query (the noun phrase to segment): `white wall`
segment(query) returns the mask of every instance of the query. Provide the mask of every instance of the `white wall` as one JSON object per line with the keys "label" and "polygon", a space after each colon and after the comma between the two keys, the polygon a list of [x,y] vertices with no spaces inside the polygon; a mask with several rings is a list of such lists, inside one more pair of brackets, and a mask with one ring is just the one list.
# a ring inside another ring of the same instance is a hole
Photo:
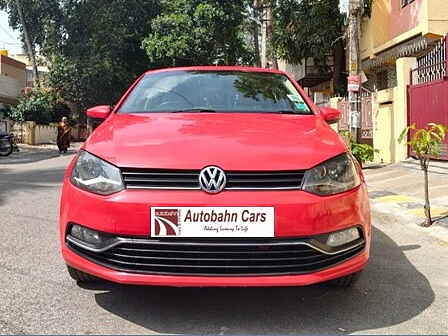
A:
{"label": "white wall", "polygon": [[57,127],[55,126],[41,125],[36,125],[35,132],[35,144],[56,143],[57,133]]}

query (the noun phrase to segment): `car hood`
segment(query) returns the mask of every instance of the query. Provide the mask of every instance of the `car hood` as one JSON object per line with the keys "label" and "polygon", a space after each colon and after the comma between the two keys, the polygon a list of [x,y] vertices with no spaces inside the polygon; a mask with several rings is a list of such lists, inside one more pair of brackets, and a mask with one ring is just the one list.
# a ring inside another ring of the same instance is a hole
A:
{"label": "car hood", "polygon": [[183,169],[200,169],[209,165],[216,165],[225,170],[293,170],[310,168],[347,150],[343,141],[325,122],[319,115],[297,115],[249,113],[153,113],[143,114],[112,115],[98,127],[85,143],[84,149],[120,167]]}

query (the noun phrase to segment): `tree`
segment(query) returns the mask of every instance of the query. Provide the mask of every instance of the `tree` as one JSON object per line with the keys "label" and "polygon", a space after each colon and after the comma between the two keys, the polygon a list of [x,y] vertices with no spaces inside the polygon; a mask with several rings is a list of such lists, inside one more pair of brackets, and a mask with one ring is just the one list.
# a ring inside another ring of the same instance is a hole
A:
{"label": "tree", "polygon": [[[160,13],[159,0],[21,0],[24,16],[29,25],[32,42],[39,48],[39,52],[48,60],[50,72],[47,85],[57,90],[63,98],[75,104],[80,111],[91,105],[102,104],[114,104],[132,81],[151,66],[145,52],[141,47],[141,42],[151,29],[151,20]],[[8,11],[11,26],[22,30],[17,11],[10,0],[0,0],[0,7]]]}
{"label": "tree", "polygon": [[32,65],[35,82],[39,84],[39,74],[37,66],[35,54],[35,50],[34,46],[31,42],[31,40],[28,29],[28,26],[25,20],[20,0],[15,0],[15,4],[21,23],[23,30],[23,37],[25,41],[26,48],[28,52],[30,60]]}
{"label": "tree", "polygon": [[150,61],[161,66],[182,66],[195,65],[253,63],[253,54],[247,47],[244,39],[242,27],[244,23],[247,0],[235,0],[231,1],[219,0],[163,0],[162,5],[162,14],[152,21],[152,31],[142,43],[149,57]]}
{"label": "tree", "polygon": [[344,16],[340,13],[339,6],[339,0],[277,0],[274,9],[274,18],[275,22],[272,40],[272,47],[277,56],[292,64],[301,64],[303,60],[311,57],[320,71],[325,73],[329,70],[327,66],[327,55],[334,55],[335,61],[334,81],[337,91],[345,91],[345,79],[341,74],[345,68],[345,57],[343,40],[344,22]]}
{"label": "tree", "polygon": [[430,161],[432,157],[438,158],[440,155],[440,147],[443,142],[448,131],[448,127],[440,124],[429,123],[426,128],[417,129],[415,123],[404,129],[399,138],[400,143],[405,142],[410,131],[414,131],[410,136],[410,140],[406,142],[416,154],[417,158],[419,159],[421,168],[424,173],[425,201],[425,207],[424,205],[426,219],[422,226],[427,227],[431,226],[433,222],[431,215],[431,212],[429,196],[429,187],[428,170]]}
{"label": "tree", "polygon": [[250,35],[252,35],[252,40],[254,56],[254,63],[256,67],[261,67],[260,43],[259,42],[260,33],[260,29],[263,25],[261,19],[261,4],[258,0],[250,1],[248,8],[246,28]]}
{"label": "tree", "polygon": [[33,121],[40,124],[46,124],[60,121],[63,116],[68,116],[69,112],[68,108],[54,90],[44,89],[37,87],[32,90],[20,98],[18,105],[12,108],[10,116],[14,121]]}

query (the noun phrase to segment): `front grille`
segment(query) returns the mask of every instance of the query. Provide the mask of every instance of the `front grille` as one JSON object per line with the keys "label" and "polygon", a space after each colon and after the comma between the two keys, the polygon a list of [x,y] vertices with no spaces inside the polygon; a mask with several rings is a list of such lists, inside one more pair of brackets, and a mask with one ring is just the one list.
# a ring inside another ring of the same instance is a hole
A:
{"label": "front grille", "polygon": [[68,246],[77,253],[94,262],[113,269],[126,272],[151,274],[213,276],[251,276],[297,274],[310,273],[327,268],[353,257],[363,250],[365,244],[363,241],[352,248],[336,254],[326,254],[309,246],[304,244],[304,240],[253,240],[249,243],[241,241],[207,241],[179,240],[175,241],[142,239],[123,239],[119,244],[102,252],[91,252],[67,240]]}
{"label": "front grille", "polygon": [[[199,170],[170,170],[152,169],[122,168],[121,171],[126,188],[135,189],[200,189],[199,182]],[[227,183],[225,189],[238,190],[279,190],[300,189],[305,171],[226,171]]]}

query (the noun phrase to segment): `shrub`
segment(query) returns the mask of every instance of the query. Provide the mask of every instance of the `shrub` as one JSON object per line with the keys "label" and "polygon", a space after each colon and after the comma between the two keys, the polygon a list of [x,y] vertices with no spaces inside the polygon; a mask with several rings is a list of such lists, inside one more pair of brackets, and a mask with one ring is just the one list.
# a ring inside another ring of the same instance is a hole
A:
{"label": "shrub", "polygon": [[378,150],[373,148],[371,145],[367,144],[360,144],[355,142],[352,137],[350,132],[348,131],[341,131],[340,133],[347,141],[351,152],[360,164],[361,166],[366,162],[372,162],[374,159],[374,154],[380,151]]}
{"label": "shrub", "polygon": [[71,112],[68,108],[58,97],[53,91],[39,88],[35,88],[27,93],[22,97],[21,97],[17,106],[12,108],[10,118],[16,121],[33,121],[39,124],[48,124],[52,122],[58,122],[63,116],[67,116]]}

